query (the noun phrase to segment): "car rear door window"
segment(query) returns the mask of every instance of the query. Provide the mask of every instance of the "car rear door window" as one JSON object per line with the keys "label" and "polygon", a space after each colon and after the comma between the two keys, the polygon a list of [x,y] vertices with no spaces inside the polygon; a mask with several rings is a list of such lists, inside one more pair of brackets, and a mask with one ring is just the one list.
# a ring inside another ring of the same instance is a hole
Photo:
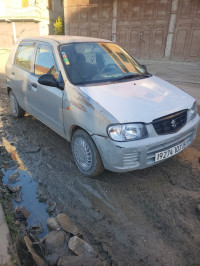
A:
{"label": "car rear door window", "polygon": [[35,63],[34,73],[39,76],[45,74],[52,74],[57,80],[59,74],[54,58],[52,51],[50,47],[46,45],[40,45],[37,51]]}
{"label": "car rear door window", "polygon": [[21,44],[18,49],[16,55],[14,62],[14,64],[15,64],[24,69],[28,71],[31,71],[31,67],[32,65],[34,52],[35,48],[35,44]]}

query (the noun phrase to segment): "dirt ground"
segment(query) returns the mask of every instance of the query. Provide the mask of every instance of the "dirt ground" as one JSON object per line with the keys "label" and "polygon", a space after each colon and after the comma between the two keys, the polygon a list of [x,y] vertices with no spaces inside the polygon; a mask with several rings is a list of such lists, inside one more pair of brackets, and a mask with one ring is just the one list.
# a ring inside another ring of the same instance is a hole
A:
{"label": "dirt ground", "polygon": [[56,202],[58,207],[70,216],[74,222],[80,229],[85,238],[104,259],[114,265],[200,265],[200,127],[195,141],[191,146],[178,155],[156,166],[147,169],[121,174],[105,171],[99,179],[91,179],[84,176],[78,171],[73,161],[70,144],[40,122],[28,114],[24,118],[18,119],[12,117],[7,96],[2,89],[0,95],[0,139],[3,138],[5,144],[9,142],[11,146],[16,147],[17,154],[34,179],[38,181],[38,186],[43,192],[44,198],[50,198]]}

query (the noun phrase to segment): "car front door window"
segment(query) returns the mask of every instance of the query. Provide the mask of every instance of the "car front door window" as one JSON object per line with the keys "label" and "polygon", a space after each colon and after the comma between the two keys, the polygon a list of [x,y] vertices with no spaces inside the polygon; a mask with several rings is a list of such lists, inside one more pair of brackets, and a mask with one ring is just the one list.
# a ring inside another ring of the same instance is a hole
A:
{"label": "car front door window", "polygon": [[51,48],[45,45],[40,45],[37,51],[35,63],[34,73],[39,76],[45,74],[52,74],[55,78],[56,79],[58,78],[58,74],[59,74],[53,55]]}

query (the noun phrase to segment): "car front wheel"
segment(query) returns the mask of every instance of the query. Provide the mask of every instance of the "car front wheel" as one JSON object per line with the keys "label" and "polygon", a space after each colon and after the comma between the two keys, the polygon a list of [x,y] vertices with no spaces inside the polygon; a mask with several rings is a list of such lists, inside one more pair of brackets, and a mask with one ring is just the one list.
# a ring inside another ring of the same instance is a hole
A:
{"label": "car front wheel", "polygon": [[12,90],[11,90],[9,94],[10,105],[12,113],[14,117],[23,117],[25,113],[25,111],[20,107],[18,103],[15,95]]}
{"label": "car front wheel", "polygon": [[80,171],[84,174],[91,177],[97,176],[101,174],[104,170],[104,167],[99,153],[97,149],[95,144],[91,138],[89,134],[82,130],[79,129],[74,132],[72,139],[72,151],[75,162]]}

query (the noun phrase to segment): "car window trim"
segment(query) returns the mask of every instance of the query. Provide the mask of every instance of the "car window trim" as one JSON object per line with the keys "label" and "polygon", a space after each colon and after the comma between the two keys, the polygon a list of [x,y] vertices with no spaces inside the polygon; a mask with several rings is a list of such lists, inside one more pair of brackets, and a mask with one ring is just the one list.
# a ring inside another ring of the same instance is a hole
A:
{"label": "car window trim", "polygon": [[55,56],[55,52],[52,45],[46,42],[42,42],[40,41],[38,42],[37,42],[35,54],[34,59],[33,70],[33,74],[38,77],[40,76],[36,74],[35,73],[35,67],[37,52],[40,47],[41,46],[43,45],[49,47],[51,51],[53,58],[54,63],[59,74],[60,70],[57,63]]}
{"label": "car window trim", "polygon": [[[34,41],[30,41],[26,42],[22,41],[23,42],[20,42],[16,50],[13,62],[13,66],[14,65],[25,71],[29,73],[32,73],[34,62],[35,55],[37,43]],[[15,63],[16,58],[18,54],[19,48],[22,46],[32,46],[34,47],[33,58],[32,62],[31,63],[31,70],[29,70]]]}

